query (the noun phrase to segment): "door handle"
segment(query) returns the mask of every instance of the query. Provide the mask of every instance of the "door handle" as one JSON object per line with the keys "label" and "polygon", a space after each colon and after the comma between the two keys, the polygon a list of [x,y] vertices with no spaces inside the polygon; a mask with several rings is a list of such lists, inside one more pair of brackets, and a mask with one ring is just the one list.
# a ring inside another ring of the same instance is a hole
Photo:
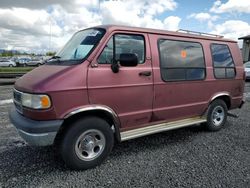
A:
{"label": "door handle", "polygon": [[151,71],[143,71],[145,72],[141,72],[140,71],[139,76],[151,76]]}

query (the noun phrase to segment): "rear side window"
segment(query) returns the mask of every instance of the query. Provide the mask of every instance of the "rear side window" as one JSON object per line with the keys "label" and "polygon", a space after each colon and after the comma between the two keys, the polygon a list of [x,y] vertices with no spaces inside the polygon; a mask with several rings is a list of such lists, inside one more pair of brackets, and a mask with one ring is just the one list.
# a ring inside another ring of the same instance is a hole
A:
{"label": "rear side window", "polygon": [[161,39],[158,41],[158,45],[160,57],[160,66],[162,79],[165,81],[172,81],[193,80],[201,80],[205,78],[205,67],[204,56],[201,44],[194,42],[177,41]]}
{"label": "rear side window", "polygon": [[235,66],[229,49],[227,45],[221,44],[212,44],[211,47],[212,56],[213,62],[214,72],[215,78],[220,79],[227,79],[234,78],[236,74],[235,71]]}

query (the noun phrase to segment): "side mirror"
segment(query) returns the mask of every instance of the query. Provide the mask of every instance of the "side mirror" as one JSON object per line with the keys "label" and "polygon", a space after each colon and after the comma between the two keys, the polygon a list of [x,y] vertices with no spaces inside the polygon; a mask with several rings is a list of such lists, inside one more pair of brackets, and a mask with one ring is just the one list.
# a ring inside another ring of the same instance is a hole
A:
{"label": "side mirror", "polygon": [[121,66],[128,67],[133,67],[138,65],[138,58],[136,54],[132,53],[124,53],[120,54],[120,56],[119,61]]}

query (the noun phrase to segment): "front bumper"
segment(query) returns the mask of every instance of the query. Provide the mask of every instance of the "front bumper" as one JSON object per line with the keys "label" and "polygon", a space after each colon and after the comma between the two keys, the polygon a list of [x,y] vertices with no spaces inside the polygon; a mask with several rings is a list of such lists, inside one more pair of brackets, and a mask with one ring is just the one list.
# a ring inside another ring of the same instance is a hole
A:
{"label": "front bumper", "polygon": [[45,146],[52,145],[54,142],[57,133],[63,122],[63,120],[59,120],[39,121],[30,119],[25,117],[18,113],[14,107],[10,110],[9,115],[9,117],[11,122],[16,128],[18,130],[19,134],[25,141],[31,145],[38,146]]}

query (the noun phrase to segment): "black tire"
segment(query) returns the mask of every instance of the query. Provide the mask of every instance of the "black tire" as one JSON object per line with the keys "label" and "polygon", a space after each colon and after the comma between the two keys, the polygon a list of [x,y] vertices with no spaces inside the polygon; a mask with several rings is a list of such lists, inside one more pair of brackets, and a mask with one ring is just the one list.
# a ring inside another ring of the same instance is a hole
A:
{"label": "black tire", "polygon": [[210,131],[217,131],[221,129],[223,127],[227,120],[227,113],[228,109],[227,106],[224,101],[220,99],[217,99],[211,103],[209,107],[207,115],[207,119],[206,128]]}
{"label": "black tire", "polygon": [[[114,143],[114,134],[109,124],[104,120],[100,118],[94,117],[85,117],[74,122],[64,135],[61,144],[61,154],[64,161],[67,166],[72,169],[77,170],[83,170],[95,167],[100,164],[105,160],[112,150]],[[104,139],[105,143],[104,146],[100,144],[96,145],[98,141],[102,143]],[[98,155],[92,159],[87,158],[93,156],[90,154],[96,155],[94,154]],[[87,151],[87,152],[83,151],[84,149],[93,151]]]}

